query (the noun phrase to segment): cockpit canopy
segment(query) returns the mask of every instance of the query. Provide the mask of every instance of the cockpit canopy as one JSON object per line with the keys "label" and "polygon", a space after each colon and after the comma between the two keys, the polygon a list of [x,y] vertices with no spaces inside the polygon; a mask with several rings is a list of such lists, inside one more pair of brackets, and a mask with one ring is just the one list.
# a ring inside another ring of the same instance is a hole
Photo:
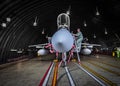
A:
{"label": "cockpit canopy", "polygon": [[58,29],[63,28],[67,28],[69,31],[70,25],[70,19],[69,15],[65,13],[60,13],[62,14],[58,15],[57,19],[57,23]]}

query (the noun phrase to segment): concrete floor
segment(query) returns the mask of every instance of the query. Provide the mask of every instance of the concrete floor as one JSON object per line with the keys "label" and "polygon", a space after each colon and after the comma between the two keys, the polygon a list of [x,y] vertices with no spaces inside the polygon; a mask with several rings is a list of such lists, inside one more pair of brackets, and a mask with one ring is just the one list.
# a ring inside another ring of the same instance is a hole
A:
{"label": "concrete floor", "polygon": [[109,80],[113,83],[114,83],[118,86],[120,86],[120,59],[117,59],[110,56],[104,55],[96,55],[94,56],[86,57],[82,59],[83,64],[86,64],[84,65],[89,66],[89,68],[93,69],[93,70],[104,77]]}
{"label": "concrete floor", "polygon": [[[5,68],[0,69],[0,86],[39,86],[40,81],[44,75],[44,74],[49,66],[51,62],[52,61],[41,61],[40,58],[35,58],[27,61],[21,62],[20,62]],[[81,56],[81,60],[82,64],[83,64],[101,75],[102,76],[103,76],[107,79],[113,83],[114,83],[118,86],[120,86],[120,58],[119,60],[109,56],[105,55],[93,55],[91,56]],[[76,85],[77,86],[100,86],[99,84],[84,72],[77,67],[74,63],[75,62],[70,62],[67,66],[69,69],[72,77]],[[62,67],[60,67],[58,71],[58,77],[57,82],[58,80],[57,86],[70,86],[69,81],[65,72],[64,68]],[[52,73],[48,82],[48,86],[51,86],[53,75],[53,70]],[[98,78],[101,80],[103,79]],[[102,82],[106,83],[105,81]],[[89,72],[93,73],[90,71],[89,71]],[[108,84],[107,84],[108,86],[110,85]]]}

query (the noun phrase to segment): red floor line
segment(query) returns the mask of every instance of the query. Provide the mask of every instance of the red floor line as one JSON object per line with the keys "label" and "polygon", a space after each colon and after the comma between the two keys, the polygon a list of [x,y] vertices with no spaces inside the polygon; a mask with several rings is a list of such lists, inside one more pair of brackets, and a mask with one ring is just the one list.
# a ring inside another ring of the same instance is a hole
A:
{"label": "red floor line", "polygon": [[47,75],[49,70],[52,65],[52,61],[51,63],[44,75],[40,82],[39,86],[43,86],[42,85]]}

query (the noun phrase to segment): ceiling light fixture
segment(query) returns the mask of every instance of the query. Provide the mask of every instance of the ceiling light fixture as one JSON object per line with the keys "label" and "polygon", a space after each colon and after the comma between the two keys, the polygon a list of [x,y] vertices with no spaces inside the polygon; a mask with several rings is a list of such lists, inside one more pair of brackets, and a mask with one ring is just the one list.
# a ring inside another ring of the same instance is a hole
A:
{"label": "ceiling light fixture", "polygon": [[100,14],[97,7],[96,8],[96,15],[99,16]]}
{"label": "ceiling light fixture", "polygon": [[7,22],[11,22],[11,18],[7,17],[6,20]]}
{"label": "ceiling light fixture", "polygon": [[35,20],[33,24],[33,26],[37,26],[37,17],[36,15]]}
{"label": "ceiling light fixture", "polygon": [[84,23],[85,28],[87,25],[85,20]]}
{"label": "ceiling light fixture", "polygon": [[7,27],[6,23],[2,23],[1,26],[5,28],[6,27]]}
{"label": "ceiling light fixture", "polygon": [[109,34],[108,33],[106,27],[105,30],[105,35]]}
{"label": "ceiling light fixture", "polygon": [[44,29],[43,27],[42,34],[45,34]]}
{"label": "ceiling light fixture", "polygon": [[65,13],[68,15],[70,15],[71,6],[69,6],[68,11]]}
{"label": "ceiling light fixture", "polygon": [[96,38],[96,35],[94,34],[93,38]]}

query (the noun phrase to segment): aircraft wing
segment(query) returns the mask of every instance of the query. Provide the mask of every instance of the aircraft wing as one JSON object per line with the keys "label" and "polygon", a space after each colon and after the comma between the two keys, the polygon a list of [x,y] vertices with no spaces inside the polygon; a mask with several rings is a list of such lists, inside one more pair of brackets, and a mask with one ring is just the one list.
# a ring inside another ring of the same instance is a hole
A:
{"label": "aircraft wing", "polygon": [[47,45],[49,44],[47,43],[43,43],[45,44],[41,44],[31,45],[28,46],[29,48],[34,47],[39,48],[43,48]]}
{"label": "aircraft wing", "polygon": [[102,46],[99,44],[92,44],[86,43],[82,43],[83,46]]}

